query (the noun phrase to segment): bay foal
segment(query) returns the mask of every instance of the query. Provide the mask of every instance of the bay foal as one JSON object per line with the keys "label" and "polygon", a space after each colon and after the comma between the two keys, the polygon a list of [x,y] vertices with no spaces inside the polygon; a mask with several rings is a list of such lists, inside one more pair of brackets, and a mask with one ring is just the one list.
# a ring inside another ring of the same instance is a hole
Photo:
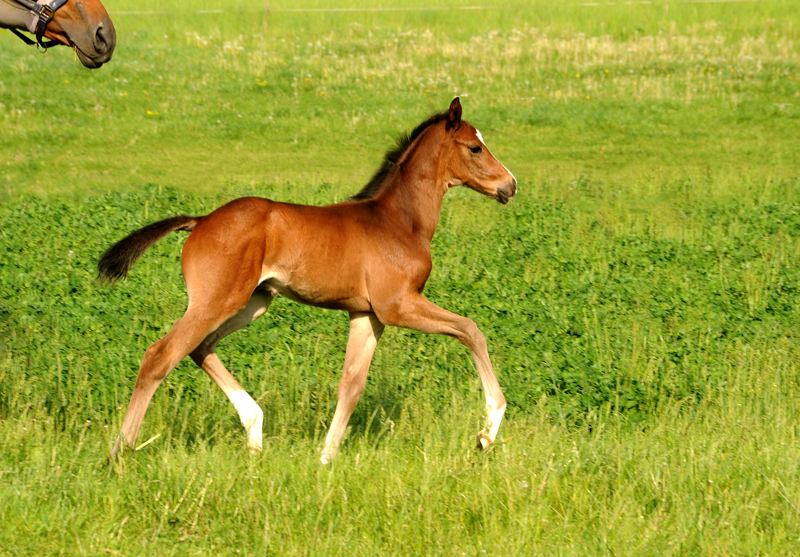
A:
{"label": "bay foal", "polygon": [[320,458],[325,464],[336,455],[350,417],[364,389],[370,363],[386,324],[455,337],[471,350],[484,389],[487,417],[485,426],[478,436],[479,447],[484,448],[494,442],[507,405],[490,362],[485,339],[473,321],[446,311],[425,299],[421,293],[431,271],[431,241],[436,229],[444,194],[453,186],[464,185],[506,204],[518,191],[514,176],[490,154],[476,128],[461,119],[461,103],[456,97],[447,111],[430,117],[388,152],[380,169],[364,189],[347,202],[321,207],[286,204],[258,198],[240,198],[203,217],[177,216],[150,225],[129,235],[106,251],[98,263],[99,276],[109,281],[124,277],[137,258],[156,241],[177,229],[191,231],[182,251],[182,268],[189,296],[187,311],[167,335],[146,350],[113,456],[124,443],[133,447],[152,395],[171,370],[187,355],[209,374],[234,405],[248,434],[248,447],[255,452],[262,448],[262,411],[221,363],[214,350],[221,338],[252,322],[266,311],[275,296],[282,295],[305,304],[349,312],[350,330],[336,410]]}

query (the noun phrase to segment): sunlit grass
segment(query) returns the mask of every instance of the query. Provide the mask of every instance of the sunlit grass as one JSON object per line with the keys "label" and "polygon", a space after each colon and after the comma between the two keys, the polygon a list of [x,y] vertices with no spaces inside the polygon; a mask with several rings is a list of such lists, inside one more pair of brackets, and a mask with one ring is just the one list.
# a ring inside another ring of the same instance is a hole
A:
{"label": "sunlit grass", "polygon": [[[800,542],[798,330],[800,279],[800,148],[797,2],[607,6],[553,3],[480,10],[444,10],[473,1],[350,1],[342,7],[434,7],[430,10],[326,12],[323,1],[271,2],[268,17],[261,3],[108,1],[120,40],[112,62],[92,73],[73,63],[67,50],[37,55],[10,36],[0,38],[0,517],[0,554],[141,555],[792,555]],[[265,317],[222,343],[220,357],[265,410],[265,452],[251,458],[235,410],[202,371],[184,361],[157,392],[138,441],[146,446],[109,464],[104,460],[120,426],[143,350],[181,317],[187,303],[178,260],[185,234],[169,237],[146,253],[125,282],[108,289],[95,282],[95,259],[110,243],[139,226],[174,213],[204,214],[234,197],[250,194],[311,204],[333,203],[360,189],[396,137],[457,96],[495,154],[518,176],[521,195],[506,207],[459,188],[447,194],[433,248],[434,270],[425,292],[432,301],[474,319],[483,330],[510,406],[498,443],[487,455],[472,450],[482,418],[480,385],[466,350],[454,340],[389,329],[378,347],[368,384],[338,460],[324,468],[317,461],[334,405],[347,328],[345,316],[277,300]]]}
{"label": "sunlit grass", "polygon": [[[694,167],[734,165],[736,175],[751,171],[740,164],[755,145],[772,149],[770,135],[783,135],[778,152],[766,152],[778,174],[797,164],[796,121],[799,83],[797,26],[785,18],[752,20],[748,3],[735,18],[717,12],[697,21],[690,6],[673,7],[669,16],[646,5],[628,10],[530,7],[479,12],[418,12],[292,13],[273,6],[266,29],[259,18],[240,18],[237,4],[222,14],[192,14],[177,5],[154,26],[152,16],[119,15],[120,44],[114,62],[94,74],[68,62],[57,48],[43,57],[10,40],[2,55],[7,71],[0,82],[0,115],[5,129],[0,144],[8,155],[0,170],[0,185],[6,195],[30,190],[42,193],[133,187],[142,183],[158,183],[209,192],[240,183],[332,184],[340,195],[356,191],[373,170],[394,135],[415,125],[431,112],[444,109],[455,94],[464,96],[465,116],[479,127],[507,166],[537,183],[538,171],[565,179],[587,167],[617,183],[641,173],[642,149],[648,166],[670,157]],[[789,5],[769,3],[776,17]],[[119,3],[118,11],[148,8]]]}

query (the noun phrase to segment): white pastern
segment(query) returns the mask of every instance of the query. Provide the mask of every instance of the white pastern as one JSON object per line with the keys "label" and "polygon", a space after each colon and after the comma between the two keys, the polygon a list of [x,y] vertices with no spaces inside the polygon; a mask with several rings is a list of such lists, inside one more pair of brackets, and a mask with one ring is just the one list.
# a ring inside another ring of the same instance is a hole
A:
{"label": "white pastern", "polygon": [[486,413],[487,411],[487,419],[486,426],[489,431],[489,437],[492,443],[495,441],[496,437],[506,409],[506,407],[498,408],[494,401],[487,402]]}
{"label": "white pastern", "polygon": [[262,447],[263,412],[256,402],[252,399],[248,393],[244,391],[231,391],[228,395],[229,400],[232,402],[238,413],[241,421],[248,434],[248,447],[251,451],[256,452],[261,451]]}
{"label": "white pastern", "polygon": [[331,430],[329,430],[321,456],[321,463],[326,466],[329,462],[335,458],[338,452],[338,447],[334,444],[333,440],[334,432]]}

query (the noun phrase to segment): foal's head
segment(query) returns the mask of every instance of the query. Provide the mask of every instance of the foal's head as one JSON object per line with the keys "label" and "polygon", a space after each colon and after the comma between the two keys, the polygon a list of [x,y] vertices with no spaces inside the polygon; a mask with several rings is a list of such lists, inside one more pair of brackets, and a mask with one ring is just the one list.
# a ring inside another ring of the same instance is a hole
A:
{"label": "foal's head", "polygon": [[359,193],[350,197],[354,200],[363,200],[373,198],[385,191],[391,185],[399,167],[408,162],[408,154],[419,150],[413,147],[424,141],[436,144],[435,148],[427,144],[422,150],[428,159],[437,158],[440,171],[436,177],[438,184],[444,183],[446,188],[458,185],[464,185],[492,197],[505,204],[517,193],[516,179],[489,151],[483,141],[481,134],[469,123],[461,120],[461,106],[459,98],[454,98],[447,112],[435,114],[415,128],[411,133],[400,137],[396,147],[387,152],[380,167]]}
{"label": "foal's head", "polygon": [[458,96],[451,102],[444,125],[447,135],[447,151],[443,154],[446,158],[447,186],[463,185],[496,199],[504,204],[517,194],[517,182],[512,173],[492,155],[486,146],[479,131],[468,122],[461,119],[462,109]]}

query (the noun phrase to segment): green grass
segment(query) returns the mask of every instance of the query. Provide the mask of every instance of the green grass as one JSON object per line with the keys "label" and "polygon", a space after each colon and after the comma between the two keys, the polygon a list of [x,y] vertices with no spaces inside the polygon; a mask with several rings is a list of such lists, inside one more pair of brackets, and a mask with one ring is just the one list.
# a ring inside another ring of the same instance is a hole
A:
{"label": "green grass", "polygon": [[[499,9],[324,12],[286,10],[328,6],[310,1],[271,5],[268,18],[251,3],[106,2],[120,37],[113,61],[96,72],[81,68],[65,48],[38,55],[10,35],[0,37],[0,388],[0,555],[792,555],[800,542],[799,423],[800,303],[800,50],[797,2],[612,6],[540,3]],[[135,228],[175,213],[202,214],[241,194],[314,204],[335,202],[360,189],[396,137],[459,94],[466,118],[480,128],[493,152],[519,178],[520,195],[506,207],[464,189],[448,193],[433,246],[434,270],[425,292],[435,303],[474,319],[484,332],[510,407],[497,444],[487,455],[472,451],[483,407],[479,383],[467,351],[454,340],[391,329],[383,336],[340,458],[325,468],[317,460],[333,409],[348,328],[345,316],[278,300],[262,319],[222,343],[221,358],[265,411],[265,451],[249,457],[235,411],[204,373],[184,361],[156,394],[138,441],[150,444],[110,465],[104,459],[118,431],[144,349],[168,330],[186,307],[178,256],[185,234],[167,238],[145,255],[126,282],[109,288],[95,282],[95,262],[106,246]],[[468,1],[347,2],[342,8],[468,6]],[[193,12],[223,7],[223,15]]]}

